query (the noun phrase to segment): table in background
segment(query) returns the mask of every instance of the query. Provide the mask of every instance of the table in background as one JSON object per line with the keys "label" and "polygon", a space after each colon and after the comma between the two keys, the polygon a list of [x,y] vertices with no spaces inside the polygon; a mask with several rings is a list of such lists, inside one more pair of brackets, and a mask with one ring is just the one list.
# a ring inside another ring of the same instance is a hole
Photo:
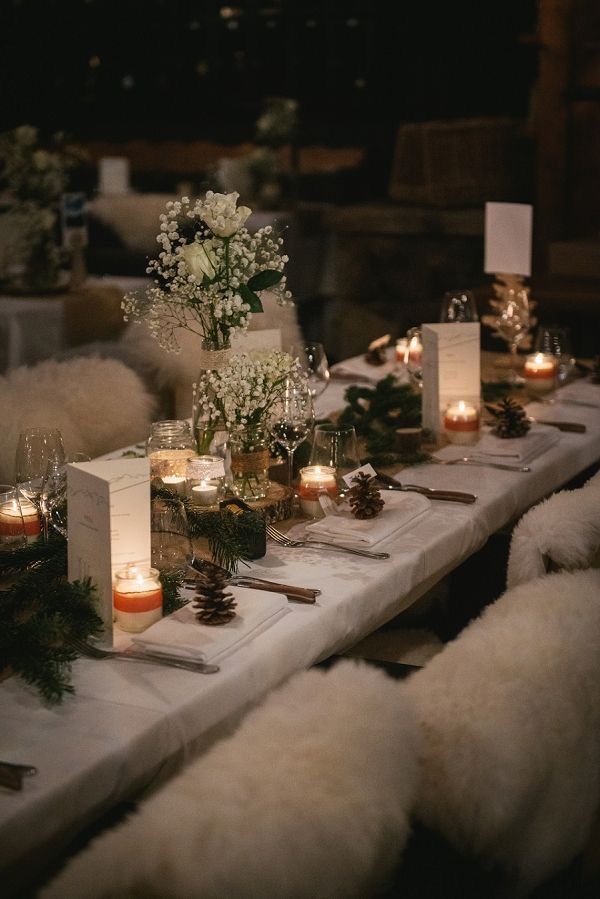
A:
{"label": "table in background", "polygon": [[[293,673],[348,647],[402,611],[486,542],[489,536],[545,496],[597,462],[600,457],[600,415],[598,409],[571,406],[566,415],[587,424],[587,434],[562,433],[560,441],[532,463],[530,474],[471,467],[424,465],[404,470],[405,480],[429,486],[466,489],[479,495],[475,505],[433,504],[427,514],[408,529],[376,547],[391,552],[390,560],[378,561],[314,549],[288,549],[269,543],[266,556],[251,565],[253,574],[323,590],[315,606],[293,604],[291,612],[223,662],[220,674],[207,676],[161,667],[78,660],[72,668],[76,696],[66,698],[61,706],[44,708],[37,694],[15,677],[0,684],[0,759],[37,765],[39,774],[27,780],[23,793],[0,792],[0,855],[4,890],[18,889],[24,878],[32,877],[82,829],[117,804],[155,786],[187,758],[226,734],[250,706]],[[327,403],[339,403],[345,387],[333,383]]]}

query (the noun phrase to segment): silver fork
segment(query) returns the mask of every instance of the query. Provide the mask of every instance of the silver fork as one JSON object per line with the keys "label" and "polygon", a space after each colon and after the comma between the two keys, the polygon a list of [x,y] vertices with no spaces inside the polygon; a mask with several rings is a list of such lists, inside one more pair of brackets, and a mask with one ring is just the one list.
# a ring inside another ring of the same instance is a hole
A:
{"label": "silver fork", "polygon": [[330,549],[374,559],[386,559],[390,557],[388,553],[377,553],[364,550],[341,546],[336,544],[323,541],[311,540],[295,540],[288,537],[270,524],[266,524],[266,529],[267,535],[275,542],[284,547],[326,547]]}
{"label": "silver fork", "polygon": [[502,463],[476,459],[468,456],[449,460],[436,458],[432,456],[430,461],[436,464],[445,465],[470,465],[488,467],[503,470],[521,472],[531,472],[530,467]]}
{"label": "silver fork", "polygon": [[150,663],[167,666],[204,674],[210,674],[219,672],[219,666],[195,660],[176,657],[146,650],[136,650],[129,652],[122,652],[115,650],[103,649],[79,638],[71,637],[67,641],[77,653],[85,657],[97,660],[113,659],[122,661]]}

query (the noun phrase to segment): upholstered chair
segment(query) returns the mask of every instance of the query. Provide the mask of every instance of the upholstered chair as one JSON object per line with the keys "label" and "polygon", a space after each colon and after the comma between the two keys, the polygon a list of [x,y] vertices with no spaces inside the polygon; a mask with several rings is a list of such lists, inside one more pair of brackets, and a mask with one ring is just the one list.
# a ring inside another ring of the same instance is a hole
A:
{"label": "upholstered chair", "polygon": [[143,896],[214,899],[229,897],[267,899],[369,896],[397,860],[408,835],[410,810],[416,793],[419,734],[412,709],[400,696],[397,683],[381,672],[359,663],[343,661],[329,671],[313,670],[295,675],[244,718],[236,733],[218,743],[153,796],[141,803],[137,812],[117,828],[102,835],[70,863],[41,894],[46,899]]}
{"label": "upholstered chair", "polygon": [[61,361],[49,360],[32,367],[18,367],[0,377],[0,408],[2,412],[2,426],[0,430],[0,481],[12,483],[15,476],[15,452],[20,431],[28,427],[54,427],[60,429],[67,453],[83,452],[93,457],[145,439],[149,434],[154,402],[139,376],[119,360],[84,357]]}
{"label": "upholstered chair", "polygon": [[416,819],[441,835],[462,854],[501,869],[510,880],[509,896],[525,895],[571,862],[586,846],[600,798],[600,570],[553,573],[507,591],[426,665],[400,686],[417,711],[422,734],[420,787],[415,809]]}
{"label": "upholstered chair", "polygon": [[520,520],[514,530],[511,542],[507,570],[507,587],[512,587],[540,576],[551,570],[585,568],[592,566],[600,566],[600,471],[581,488],[558,492],[530,509]]}

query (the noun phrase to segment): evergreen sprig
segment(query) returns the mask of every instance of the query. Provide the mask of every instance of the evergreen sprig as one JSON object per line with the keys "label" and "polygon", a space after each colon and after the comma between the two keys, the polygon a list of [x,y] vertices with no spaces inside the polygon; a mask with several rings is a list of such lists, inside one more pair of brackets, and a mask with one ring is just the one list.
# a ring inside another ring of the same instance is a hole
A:
{"label": "evergreen sprig", "polygon": [[395,431],[400,428],[420,427],[422,419],[421,398],[410,385],[397,383],[393,376],[389,375],[381,380],[373,388],[355,384],[346,390],[345,397],[347,404],[339,418],[340,425],[353,425],[358,436],[363,438],[368,452],[373,455],[392,452],[395,441]]}
{"label": "evergreen sprig", "polygon": [[236,515],[228,510],[210,511],[200,511],[189,498],[176,495],[155,480],[152,485],[152,497],[159,499],[171,507],[175,515],[181,514],[182,533],[186,526],[183,518],[182,509],[187,520],[187,532],[191,539],[206,538],[214,562],[231,571],[236,571],[239,561],[249,559],[249,536],[256,533],[262,525],[258,517]]}

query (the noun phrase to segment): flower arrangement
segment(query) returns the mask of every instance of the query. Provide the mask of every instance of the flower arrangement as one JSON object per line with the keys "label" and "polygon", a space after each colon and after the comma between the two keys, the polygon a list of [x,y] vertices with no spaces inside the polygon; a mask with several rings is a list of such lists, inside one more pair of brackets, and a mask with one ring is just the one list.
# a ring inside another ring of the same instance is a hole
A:
{"label": "flower arrangement", "polygon": [[262,312],[260,291],[273,289],[282,305],[291,298],[283,271],[288,257],[281,254],[282,238],[275,235],[270,225],[252,234],[244,227],[252,209],[237,205],[238,193],[221,194],[209,190],[204,197],[193,202],[187,197],[167,203],[166,212],[160,216],[160,232],[156,238],[162,249],[157,258],[150,261],[146,272],[155,275],[154,285],[143,294],[127,293],[123,302],[124,317],[145,320],[152,334],[164,348],[175,352],[179,349],[175,333],[176,328],[183,328],[199,335],[206,349],[228,349],[232,335],[246,331],[252,314]]}
{"label": "flower arrangement", "polygon": [[287,377],[303,377],[298,359],[293,359],[289,354],[278,351],[257,351],[251,355],[241,354],[233,356],[226,368],[219,370],[210,370],[203,373],[197,385],[204,419],[210,422],[223,421],[229,430],[261,426],[272,406],[281,398]]}
{"label": "flower arrangement", "polygon": [[69,173],[79,158],[73,149],[65,146],[63,134],[54,135],[51,150],[41,146],[38,131],[35,127],[24,125],[0,135],[0,193],[3,207],[6,232],[3,236],[5,259],[0,272],[0,280],[17,280],[17,285],[34,290],[52,288],[57,280],[61,255],[56,240],[59,201],[68,184]]}

